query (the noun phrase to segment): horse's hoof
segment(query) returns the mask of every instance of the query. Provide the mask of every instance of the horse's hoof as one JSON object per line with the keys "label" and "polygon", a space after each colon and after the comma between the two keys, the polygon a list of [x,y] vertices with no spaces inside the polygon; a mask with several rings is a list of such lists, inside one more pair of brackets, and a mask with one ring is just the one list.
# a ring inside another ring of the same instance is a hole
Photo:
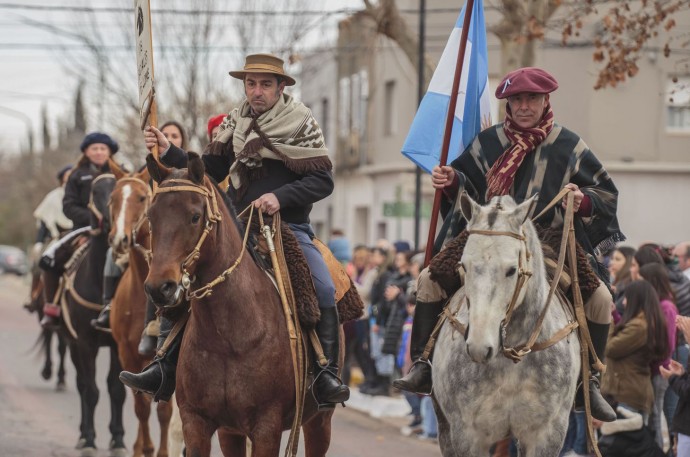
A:
{"label": "horse's hoof", "polygon": [[109,453],[109,457],[127,457],[128,453],[126,449],[127,448],[121,447],[120,448],[110,449]]}
{"label": "horse's hoof", "polygon": [[97,457],[97,449],[94,447],[88,446],[90,447],[83,447],[81,450],[80,457]]}
{"label": "horse's hoof", "polygon": [[66,389],[66,383],[63,381],[57,383],[56,388],[55,387],[56,392],[64,392]]}
{"label": "horse's hoof", "polygon": [[46,367],[45,366],[41,372],[41,375],[44,380],[48,380],[50,379],[52,375],[52,371],[51,367],[47,366]]}
{"label": "horse's hoof", "polygon": [[80,437],[75,447],[75,449],[79,450],[84,448],[86,445],[86,439],[82,437],[81,439]]}

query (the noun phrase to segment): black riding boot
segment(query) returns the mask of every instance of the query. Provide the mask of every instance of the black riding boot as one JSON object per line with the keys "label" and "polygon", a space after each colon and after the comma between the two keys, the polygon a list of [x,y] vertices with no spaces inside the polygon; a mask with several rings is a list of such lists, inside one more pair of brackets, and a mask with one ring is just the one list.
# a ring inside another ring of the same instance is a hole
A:
{"label": "black riding boot", "polygon": [[[603,397],[599,389],[599,380],[593,373],[588,382],[592,417],[603,422],[611,422],[616,420],[616,413],[607,401]],[[594,323],[588,320],[587,323],[593,346],[598,357],[602,358],[605,350],[609,329],[609,324],[600,324]],[[576,409],[584,409],[584,396],[581,388],[586,383],[582,381],[576,395],[575,405]],[[590,365],[595,360],[590,353]]]}
{"label": "black riding boot", "polygon": [[328,365],[323,367],[315,360],[315,376],[312,388],[312,392],[320,407],[322,406],[326,407],[330,404],[341,403],[349,399],[350,393],[349,389],[338,377],[339,335],[339,321],[336,307],[321,308],[321,317],[316,326],[316,331],[323,349],[324,354],[328,361]]}
{"label": "black riding boot", "polygon": [[[146,367],[141,373],[137,374],[125,371],[120,373],[119,378],[122,383],[136,391],[143,392],[153,395],[154,401],[169,401],[175,389],[175,374],[183,332],[181,331],[175,338],[165,354],[161,358],[157,354],[154,358],[153,362]],[[161,331],[158,340],[158,350],[162,347],[165,340],[172,329],[174,323],[164,317],[161,317]]]}
{"label": "black riding boot", "polygon": [[91,320],[91,326],[98,330],[106,332],[111,332],[110,325],[110,317],[111,303],[121,278],[121,274],[120,276],[104,276],[103,281],[103,304],[105,305],[96,319]]}
{"label": "black riding boot", "polygon": [[146,309],[145,327],[138,347],[138,354],[145,356],[153,356],[156,351],[156,344],[157,336],[153,336],[149,331],[149,324],[156,319],[155,313],[156,309],[155,305],[149,300],[147,300]]}
{"label": "black riding boot", "polygon": [[418,393],[427,395],[431,393],[432,387],[430,356],[428,361],[421,358],[426,345],[437,322],[446,302],[444,299],[440,301],[427,303],[421,301],[417,301],[413,319],[413,324],[410,342],[410,351],[411,359],[415,361],[407,375],[400,379],[393,381],[393,386],[398,389],[414,393]]}

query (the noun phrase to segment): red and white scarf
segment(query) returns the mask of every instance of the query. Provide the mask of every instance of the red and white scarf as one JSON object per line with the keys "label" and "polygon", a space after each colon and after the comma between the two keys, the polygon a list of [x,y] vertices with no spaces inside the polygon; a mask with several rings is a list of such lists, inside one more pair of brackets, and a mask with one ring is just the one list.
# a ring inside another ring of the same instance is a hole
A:
{"label": "red and white scarf", "polygon": [[549,102],[538,125],[532,128],[523,129],[514,123],[509,105],[506,106],[506,116],[503,128],[510,142],[510,146],[494,163],[486,175],[487,187],[486,201],[488,202],[492,197],[509,194],[512,185],[517,171],[527,155],[536,149],[538,145],[542,143],[551,131],[554,123],[554,115]]}

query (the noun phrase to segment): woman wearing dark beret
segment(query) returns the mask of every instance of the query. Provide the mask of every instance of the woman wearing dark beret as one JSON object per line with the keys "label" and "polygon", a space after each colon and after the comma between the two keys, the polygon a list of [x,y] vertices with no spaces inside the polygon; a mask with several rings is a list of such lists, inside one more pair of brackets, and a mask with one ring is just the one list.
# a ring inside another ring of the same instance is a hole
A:
{"label": "woman wearing dark beret", "polygon": [[[90,212],[88,208],[92,182],[101,173],[109,172],[108,161],[110,157],[118,151],[119,147],[116,141],[106,134],[99,132],[93,132],[86,135],[80,146],[81,151],[83,155],[76,166],[72,171],[65,186],[63,201],[63,213],[73,222],[73,231],[49,248],[41,259],[40,266],[47,270],[54,270],[58,267],[55,263],[54,254],[57,249],[66,242],[75,238],[80,233],[87,230],[90,226]],[[51,327],[57,325],[60,312],[58,304],[46,303],[44,307],[44,317],[40,323],[45,327]]]}
{"label": "woman wearing dark beret", "polygon": [[108,164],[108,159],[119,150],[118,143],[105,133],[97,132],[87,134],[82,142],[80,148],[83,155],[78,164],[71,174],[65,188],[65,195],[63,201],[64,212],[67,217],[72,220],[75,230],[90,225],[90,214],[87,207],[89,200],[92,180],[101,173],[109,171]]}

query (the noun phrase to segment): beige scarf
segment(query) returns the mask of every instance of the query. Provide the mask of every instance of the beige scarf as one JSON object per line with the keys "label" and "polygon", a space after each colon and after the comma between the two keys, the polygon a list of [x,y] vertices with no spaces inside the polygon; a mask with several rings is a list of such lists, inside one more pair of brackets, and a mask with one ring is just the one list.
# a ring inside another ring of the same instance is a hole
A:
{"label": "beige scarf", "polygon": [[234,189],[243,192],[251,181],[262,175],[262,159],[282,160],[286,167],[296,173],[302,175],[315,170],[331,170],[332,166],[320,127],[307,107],[303,104],[294,100],[292,96],[283,94],[270,110],[256,117],[252,116],[249,104],[246,100],[229,114],[221,125],[216,141],[225,145],[231,141],[236,160],[230,168],[230,181]]}

